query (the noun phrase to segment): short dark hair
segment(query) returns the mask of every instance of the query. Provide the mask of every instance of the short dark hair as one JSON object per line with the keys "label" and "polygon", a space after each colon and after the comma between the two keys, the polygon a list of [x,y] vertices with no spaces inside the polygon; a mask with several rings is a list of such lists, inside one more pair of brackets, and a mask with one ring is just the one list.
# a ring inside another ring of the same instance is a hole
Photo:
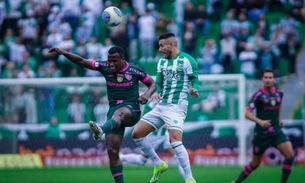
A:
{"label": "short dark hair", "polygon": [[167,39],[171,37],[176,37],[175,34],[171,33],[167,33],[163,34],[159,36],[159,40],[166,39]]}
{"label": "short dark hair", "polygon": [[118,53],[121,58],[124,58],[124,53],[125,55],[124,50],[122,47],[116,46],[111,47],[108,51],[108,54],[114,54]]}
{"label": "short dark hair", "polygon": [[264,74],[267,73],[272,73],[273,75],[273,77],[275,77],[275,73],[274,70],[270,69],[267,69],[263,71],[262,77],[264,77]]}

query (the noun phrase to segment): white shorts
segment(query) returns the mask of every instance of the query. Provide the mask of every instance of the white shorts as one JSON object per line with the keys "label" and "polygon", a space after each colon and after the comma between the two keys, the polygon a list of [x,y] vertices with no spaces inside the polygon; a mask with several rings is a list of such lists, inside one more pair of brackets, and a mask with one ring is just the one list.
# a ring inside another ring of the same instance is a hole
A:
{"label": "white shorts", "polygon": [[153,149],[157,150],[158,148],[162,148],[164,150],[171,148],[171,145],[169,139],[169,135],[160,136],[152,135],[148,135],[148,139],[151,141],[153,148]]}
{"label": "white shorts", "polygon": [[179,130],[183,132],[184,121],[186,117],[187,111],[187,103],[177,104],[159,103],[149,112],[144,115],[141,119],[143,121],[149,124],[155,128],[156,130],[158,129],[165,124],[166,124],[168,129],[170,130],[172,129]]}

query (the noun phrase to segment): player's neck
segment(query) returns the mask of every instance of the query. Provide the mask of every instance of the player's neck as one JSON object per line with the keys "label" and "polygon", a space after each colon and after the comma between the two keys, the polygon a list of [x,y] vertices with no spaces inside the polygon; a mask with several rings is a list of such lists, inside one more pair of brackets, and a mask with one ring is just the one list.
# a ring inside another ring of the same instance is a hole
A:
{"label": "player's neck", "polygon": [[171,54],[171,59],[175,58],[179,53],[180,52],[177,48],[173,50]]}
{"label": "player's neck", "polygon": [[273,87],[275,86],[268,87],[264,86],[264,90],[268,92],[269,93],[273,93]]}

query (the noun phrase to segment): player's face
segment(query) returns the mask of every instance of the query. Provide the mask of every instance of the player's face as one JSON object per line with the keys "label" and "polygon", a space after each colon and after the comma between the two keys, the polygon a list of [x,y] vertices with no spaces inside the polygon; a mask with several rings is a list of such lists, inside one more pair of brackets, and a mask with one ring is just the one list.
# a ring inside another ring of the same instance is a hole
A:
{"label": "player's face", "polygon": [[171,44],[165,39],[163,39],[159,41],[159,51],[164,54],[167,59],[169,59],[171,57],[172,49],[173,48]]}
{"label": "player's face", "polygon": [[275,79],[273,73],[269,72],[265,72],[267,73],[264,73],[262,80],[265,87],[273,87],[275,83]]}
{"label": "player's face", "polygon": [[124,65],[124,61],[125,62],[123,58],[121,57],[119,57],[121,56],[117,53],[113,54],[108,54],[108,60],[109,68],[111,72],[117,72],[123,69]]}

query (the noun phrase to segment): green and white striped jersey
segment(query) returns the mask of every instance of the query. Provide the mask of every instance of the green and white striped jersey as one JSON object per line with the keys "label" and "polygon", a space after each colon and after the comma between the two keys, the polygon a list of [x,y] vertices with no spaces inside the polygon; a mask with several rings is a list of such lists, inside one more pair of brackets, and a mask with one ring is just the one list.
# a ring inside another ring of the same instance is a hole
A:
{"label": "green and white striped jersey", "polygon": [[180,52],[175,58],[171,59],[161,58],[158,63],[157,70],[157,77],[156,81],[159,87],[162,87],[159,89],[162,97],[162,103],[166,103],[179,104],[182,102],[187,100],[187,97],[191,87],[191,79],[198,81],[198,65],[194,58],[188,54],[184,53],[185,52]]}

